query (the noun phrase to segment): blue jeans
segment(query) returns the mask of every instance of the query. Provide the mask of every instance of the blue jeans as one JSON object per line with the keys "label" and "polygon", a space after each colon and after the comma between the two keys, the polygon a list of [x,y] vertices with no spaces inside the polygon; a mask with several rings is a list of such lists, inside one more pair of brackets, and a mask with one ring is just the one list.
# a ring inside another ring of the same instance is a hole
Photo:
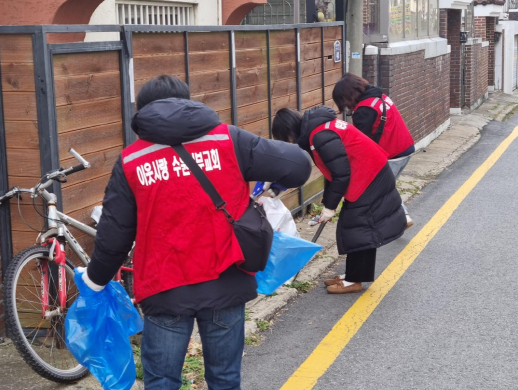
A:
{"label": "blue jeans", "polygon": [[245,304],[220,310],[202,310],[191,316],[180,315],[174,316],[145,316],[141,355],[144,371],[145,390],[178,390],[182,385],[181,374],[188,346],[192,334],[195,318],[197,322],[202,342],[205,367],[205,377],[209,390],[241,390],[240,381],[241,364],[244,346],[244,336]]}
{"label": "blue jeans", "polygon": [[[411,156],[409,155],[410,156],[406,156],[395,159],[389,159],[388,162],[389,166],[391,169],[393,173],[396,181],[408,163]],[[408,215],[408,211],[406,207],[402,201],[402,206],[406,215]]]}

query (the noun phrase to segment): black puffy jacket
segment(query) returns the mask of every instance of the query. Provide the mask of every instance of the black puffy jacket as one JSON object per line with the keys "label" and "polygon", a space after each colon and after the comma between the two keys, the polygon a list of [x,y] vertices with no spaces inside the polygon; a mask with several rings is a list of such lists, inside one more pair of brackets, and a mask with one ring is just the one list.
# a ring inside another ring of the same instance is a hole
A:
{"label": "black puffy jacket", "polygon": [[[337,226],[337,244],[340,255],[367,249],[377,248],[398,238],[403,234],[406,227],[406,218],[401,205],[401,198],[395,187],[395,180],[391,170],[387,164],[378,174],[373,181],[356,202],[349,202],[344,199],[342,208]],[[316,134],[313,138],[314,147],[331,174],[332,178],[330,182],[326,181],[323,199],[324,206],[332,210],[336,209],[347,189],[350,181],[351,171],[347,152],[341,139],[335,132],[323,130]],[[332,108],[323,106],[311,109],[306,111],[303,118],[300,137],[297,142],[301,148],[310,151],[309,136],[319,126],[337,117]]]}
{"label": "black puffy jacket", "polygon": [[[111,280],[125,260],[135,238],[137,223],[137,205],[123,170],[120,157],[114,167],[103,201],[103,213],[98,226],[93,256],[87,270],[90,280],[99,285],[105,285]],[[245,181],[271,181],[289,188],[301,186],[307,181],[311,172],[310,159],[297,146],[278,141],[268,140],[232,126],[229,129],[242,176]],[[202,309],[221,309],[242,304],[257,297],[255,278],[232,266],[220,275],[219,279],[197,284],[178,287],[152,296],[143,300],[140,305],[146,315],[191,315]],[[168,145],[173,145],[194,140],[208,133],[220,123],[217,113],[203,104],[188,100],[172,98],[153,102],[144,107],[134,117],[132,127],[140,138],[150,142]],[[186,223],[179,214],[178,223]]]}

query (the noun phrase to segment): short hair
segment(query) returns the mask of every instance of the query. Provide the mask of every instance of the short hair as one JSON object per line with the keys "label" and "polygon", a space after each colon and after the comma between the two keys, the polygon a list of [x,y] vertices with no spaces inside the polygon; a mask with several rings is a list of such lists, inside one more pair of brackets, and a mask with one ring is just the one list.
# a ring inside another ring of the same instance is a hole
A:
{"label": "short hair", "polygon": [[276,112],[275,117],[272,124],[272,134],[275,140],[280,140],[286,142],[295,143],[300,136],[301,130],[302,119],[302,115],[298,111],[288,108],[282,108]]}
{"label": "short hair", "polygon": [[189,88],[186,83],[174,76],[166,75],[160,75],[150,80],[143,85],[137,97],[137,110],[141,110],[145,106],[153,101],[170,98],[190,99],[190,93]]}
{"label": "short hair", "polygon": [[368,81],[351,73],[345,73],[336,84],[333,90],[332,97],[339,110],[340,114],[344,112],[346,108],[353,110],[360,101],[360,97],[365,91],[369,85]]}

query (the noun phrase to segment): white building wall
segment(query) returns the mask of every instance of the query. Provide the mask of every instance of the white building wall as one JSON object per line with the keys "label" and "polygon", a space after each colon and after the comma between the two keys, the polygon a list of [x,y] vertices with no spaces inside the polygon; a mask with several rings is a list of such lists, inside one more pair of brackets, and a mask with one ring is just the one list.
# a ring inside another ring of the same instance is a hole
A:
{"label": "white building wall", "polygon": [[[222,18],[221,7],[221,0],[170,0],[157,0],[149,2],[154,4],[161,3],[165,4],[170,3],[177,3],[194,4],[195,8],[195,25],[221,25]],[[104,0],[94,12],[90,20],[90,24],[117,24],[116,11],[116,0]],[[85,41],[94,41],[119,40],[119,33],[87,33]],[[145,1],[136,1],[128,0],[137,4],[145,4]]]}
{"label": "white building wall", "polygon": [[[89,24],[100,25],[104,25],[109,24],[116,25],[116,11],[115,0],[104,0],[93,13]],[[87,33],[85,39],[86,42],[91,41],[108,41],[112,40],[117,41],[121,39],[119,33]]]}
{"label": "white building wall", "polygon": [[504,58],[502,63],[504,76],[503,79],[502,88],[503,92],[508,94],[512,93],[513,89],[513,67],[514,55],[515,35],[518,35],[518,21],[499,21],[502,25],[503,35],[504,40],[502,49]]}
{"label": "white building wall", "polygon": [[[503,76],[502,72],[503,66],[503,36],[500,36],[499,42],[495,43],[494,51],[495,49],[494,56],[495,60],[494,77],[494,90],[499,91],[503,90],[502,80],[503,82],[502,76]],[[495,31],[501,32],[501,24],[494,26],[496,27]]]}

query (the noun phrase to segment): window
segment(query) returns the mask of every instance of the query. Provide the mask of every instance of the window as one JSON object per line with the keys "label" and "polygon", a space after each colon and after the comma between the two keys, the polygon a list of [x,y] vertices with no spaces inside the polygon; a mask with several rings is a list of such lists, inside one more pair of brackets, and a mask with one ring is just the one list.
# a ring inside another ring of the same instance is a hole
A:
{"label": "window", "polygon": [[405,0],[405,38],[418,39],[418,28],[417,24],[418,20],[418,0]]}
{"label": "window", "polygon": [[396,41],[404,38],[404,28],[403,23],[404,5],[403,0],[391,0],[390,3],[389,31],[390,39]]}
{"label": "window", "polygon": [[[241,22],[242,25],[256,25],[279,24],[290,24],[294,23],[294,15],[295,1],[299,2],[300,13],[299,18],[300,22],[306,22],[306,0],[269,0],[263,5],[259,5],[247,14]],[[331,9],[334,13],[334,0],[326,2],[330,3]],[[317,17],[316,12],[314,17]]]}
{"label": "window", "polygon": [[363,27],[365,36],[368,36],[376,34],[379,34],[379,0],[364,0],[364,23]]}
{"label": "window", "polygon": [[388,31],[389,41],[393,42],[438,36],[439,15],[438,10],[438,0],[380,0],[388,2],[388,10],[389,14],[388,21]]}
{"label": "window", "polygon": [[429,12],[430,12],[429,16],[430,28],[429,32],[430,36],[438,36],[439,34],[439,15],[438,0],[429,0],[430,5]]}
{"label": "window", "polygon": [[194,8],[193,4],[163,2],[117,2],[117,24],[152,25],[194,25]]}
{"label": "window", "polygon": [[418,9],[419,15],[418,19],[419,25],[419,34],[422,36],[427,36],[428,34],[429,22],[429,4],[428,0],[418,0],[419,6],[419,11]]}

